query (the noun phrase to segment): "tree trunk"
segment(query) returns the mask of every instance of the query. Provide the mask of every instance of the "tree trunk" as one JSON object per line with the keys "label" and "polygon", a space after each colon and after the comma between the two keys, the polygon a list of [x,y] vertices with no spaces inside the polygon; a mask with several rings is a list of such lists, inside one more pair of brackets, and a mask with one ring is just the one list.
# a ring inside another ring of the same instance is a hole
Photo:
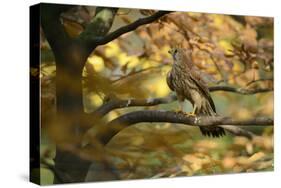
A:
{"label": "tree trunk", "polygon": [[[80,137],[83,133],[82,126],[79,121],[82,116],[84,112],[83,107],[82,78],[82,72],[85,61],[86,63],[87,56],[80,55],[84,53],[78,51],[82,48],[73,47],[73,48],[68,49],[63,53],[55,53],[56,65],[56,85],[57,107],[57,118],[70,118],[71,122],[67,121],[62,125],[55,125],[57,126],[71,126],[71,134],[75,137]],[[75,154],[70,152],[64,151],[57,148],[55,160],[55,168],[65,174],[70,178],[64,181],[79,182],[83,182],[89,167],[91,161],[85,161]],[[56,179],[54,183],[62,183]],[[78,145],[74,147],[81,147]],[[65,123],[69,122],[69,125]]]}
{"label": "tree trunk", "polygon": [[[41,24],[45,35],[51,47],[55,57],[56,65],[56,106],[57,108],[56,119],[65,118],[69,118],[72,120],[60,125],[59,120],[56,125],[57,126],[71,127],[71,134],[75,137],[81,137],[85,131],[80,127],[82,127],[80,119],[84,114],[83,99],[82,76],[83,67],[89,55],[97,45],[90,43],[90,47],[86,40],[87,37],[83,38],[85,35],[81,36],[82,40],[70,38],[65,31],[60,21],[60,14],[73,6],[66,5],[46,4],[41,4]],[[92,161],[88,161],[81,158],[76,154],[57,147],[56,151],[55,164],[56,175],[60,175],[60,177],[55,177],[54,183],[84,182]],[[85,31],[86,36],[92,35],[94,37],[103,37],[110,29],[117,9],[104,8],[98,7],[93,21]],[[97,160],[94,164],[98,164],[99,169],[90,169],[96,171],[100,170],[102,165]],[[74,147],[80,148],[80,143],[74,143]],[[109,178],[105,179],[112,179],[110,168],[108,174]],[[105,170],[109,170],[106,167],[102,167]],[[98,181],[99,179],[93,178]]]}

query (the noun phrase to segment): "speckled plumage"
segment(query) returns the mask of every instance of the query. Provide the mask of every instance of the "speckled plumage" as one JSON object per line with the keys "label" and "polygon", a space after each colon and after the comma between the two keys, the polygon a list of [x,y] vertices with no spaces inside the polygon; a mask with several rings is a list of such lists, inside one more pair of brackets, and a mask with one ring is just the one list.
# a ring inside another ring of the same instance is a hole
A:
{"label": "speckled plumage", "polygon": [[[180,103],[186,99],[190,101],[194,108],[196,105],[195,115],[204,115],[215,116],[216,112],[215,105],[211,97],[209,90],[207,86],[201,77],[200,71],[193,65],[191,57],[191,51],[179,48],[174,48],[169,51],[173,57],[174,62],[171,71],[167,75],[167,83],[170,89],[175,92]],[[224,135],[225,133],[223,128],[214,126],[215,127],[200,127],[202,134],[215,137],[219,137]]]}

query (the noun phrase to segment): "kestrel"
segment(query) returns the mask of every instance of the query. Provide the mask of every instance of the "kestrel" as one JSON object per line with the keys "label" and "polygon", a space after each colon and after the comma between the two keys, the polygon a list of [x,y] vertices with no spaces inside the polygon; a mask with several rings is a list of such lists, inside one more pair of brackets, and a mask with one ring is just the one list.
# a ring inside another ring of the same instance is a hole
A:
{"label": "kestrel", "polygon": [[[172,55],[174,63],[173,63],[171,71],[167,75],[167,83],[170,89],[176,93],[178,100],[180,104],[180,110],[183,111],[183,103],[185,99],[189,100],[193,106],[193,112],[188,115],[213,116],[217,116],[216,112],[215,105],[212,99],[208,88],[202,77],[202,75],[198,68],[194,66],[192,60],[191,51],[186,49],[178,48],[174,48],[168,51]],[[199,127],[203,135],[208,136],[218,137],[222,136],[226,133],[223,128],[215,126],[210,127]]]}

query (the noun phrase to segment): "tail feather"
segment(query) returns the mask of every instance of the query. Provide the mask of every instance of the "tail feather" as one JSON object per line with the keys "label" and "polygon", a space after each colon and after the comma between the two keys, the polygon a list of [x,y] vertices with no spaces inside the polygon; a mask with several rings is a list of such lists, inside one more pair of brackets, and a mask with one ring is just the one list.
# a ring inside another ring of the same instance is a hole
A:
{"label": "tail feather", "polygon": [[[211,126],[209,127],[200,127],[200,129],[201,133],[205,136],[214,137],[221,137],[225,135],[225,130],[223,128],[215,126]],[[204,115],[213,116],[217,116],[217,115],[214,108],[211,107],[209,102],[206,102],[206,105],[203,106],[197,113],[197,114]]]}
{"label": "tail feather", "polygon": [[200,127],[200,129],[201,133],[205,136],[214,137],[220,137],[225,135],[225,132],[223,128],[219,127]]}

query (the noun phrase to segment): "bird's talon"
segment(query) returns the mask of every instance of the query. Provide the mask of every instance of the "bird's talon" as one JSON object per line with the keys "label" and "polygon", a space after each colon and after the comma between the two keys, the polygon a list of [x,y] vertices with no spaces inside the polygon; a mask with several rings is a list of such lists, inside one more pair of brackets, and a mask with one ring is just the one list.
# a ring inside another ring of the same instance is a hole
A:
{"label": "bird's talon", "polygon": [[192,112],[185,113],[187,116],[196,117],[196,114]]}
{"label": "bird's talon", "polygon": [[181,110],[177,110],[176,113],[186,115],[187,116],[196,117],[196,114],[192,112],[185,112]]}
{"label": "bird's talon", "polygon": [[177,110],[176,113],[180,114],[184,114],[186,113],[181,110]]}

